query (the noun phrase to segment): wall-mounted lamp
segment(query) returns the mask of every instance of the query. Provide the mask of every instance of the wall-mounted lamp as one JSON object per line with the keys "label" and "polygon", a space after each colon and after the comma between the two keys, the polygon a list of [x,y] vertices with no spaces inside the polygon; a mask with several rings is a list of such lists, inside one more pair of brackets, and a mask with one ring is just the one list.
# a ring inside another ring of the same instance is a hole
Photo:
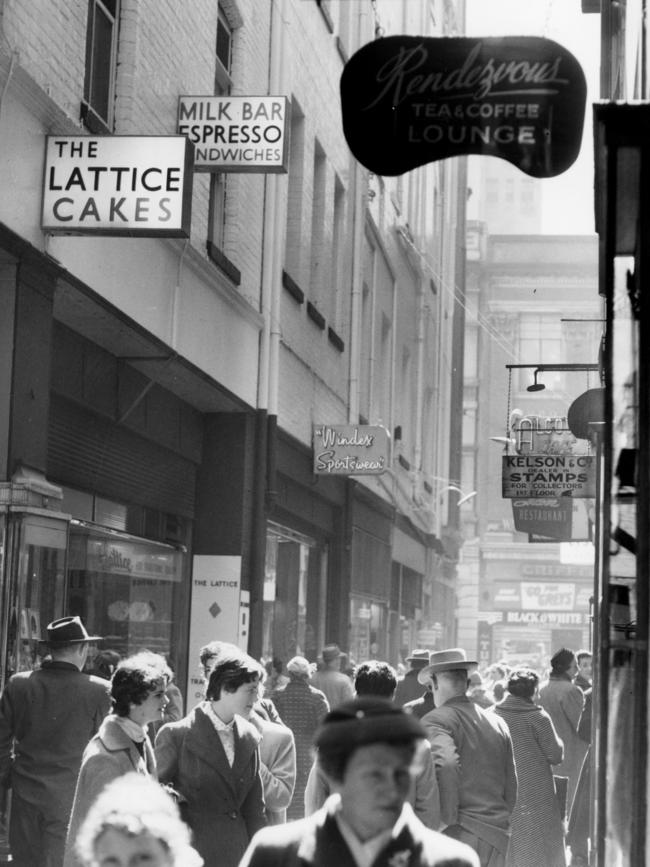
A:
{"label": "wall-mounted lamp", "polygon": [[526,388],[528,392],[535,392],[540,391],[545,389],[547,387],[542,383],[538,383],[537,378],[540,371],[538,368],[534,372],[534,383],[530,385]]}
{"label": "wall-mounted lamp", "polygon": [[477,495],[477,491],[475,490],[468,493],[464,495],[460,488],[454,485],[448,485],[442,489],[439,493],[439,499],[442,504],[442,494],[449,490],[455,491],[461,495],[456,504],[456,506],[460,506],[471,499]]}

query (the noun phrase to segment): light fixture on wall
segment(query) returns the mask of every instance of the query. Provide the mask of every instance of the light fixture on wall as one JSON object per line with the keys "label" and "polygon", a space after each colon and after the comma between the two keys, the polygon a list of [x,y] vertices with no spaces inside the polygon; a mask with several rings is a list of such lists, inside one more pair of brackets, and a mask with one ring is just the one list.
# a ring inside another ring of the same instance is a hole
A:
{"label": "light fixture on wall", "polygon": [[439,493],[439,499],[442,504],[442,494],[449,490],[457,492],[461,495],[457,501],[456,506],[460,506],[471,499],[477,495],[477,491],[475,490],[465,494],[463,492],[458,486],[454,485],[448,485],[442,489]]}
{"label": "light fixture on wall", "polygon": [[535,392],[543,390],[547,387],[542,383],[538,383],[537,378],[540,371],[539,368],[534,371],[534,383],[530,385],[526,388],[528,392]]}

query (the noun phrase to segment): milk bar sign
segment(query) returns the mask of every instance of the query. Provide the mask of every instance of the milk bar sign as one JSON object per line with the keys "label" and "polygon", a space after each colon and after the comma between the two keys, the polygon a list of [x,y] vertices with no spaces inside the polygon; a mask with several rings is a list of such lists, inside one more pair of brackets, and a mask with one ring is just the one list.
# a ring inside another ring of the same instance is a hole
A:
{"label": "milk bar sign", "polygon": [[424,37],[399,35],[373,40],[354,54],[344,68],[340,83],[343,129],[350,149],[358,161],[377,175],[398,175],[435,160],[466,154],[494,155],[509,161],[530,176],[542,178],[558,175],[570,167],[580,151],[586,100],[586,83],[583,71],[574,56],[556,42],[541,37]]}
{"label": "milk bar sign", "polygon": [[191,216],[192,172],[192,145],[182,136],[70,136],[47,136],[42,214],[42,229],[51,233],[141,236],[189,237]]}
{"label": "milk bar sign", "polygon": [[275,96],[180,96],[178,110],[178,133],[187,136],[195,146],[195,171],[218,172],[281,173],[287,171],[288,151],[287,125],[289,112],[287,98]]}
{"label": "milk bar sign", "polygon": [[313,472],[318,475],[367,475],[382,474],[388,468],[390,441],[387,429],[381,426],[359,425],[330,425],[322,424],[314,426],[313,433],[314,461]]}
{"label": "milk bar sign", "polygon": [[590,498],[595,497],[595,474],[596,468],[593,456],[589,455],[504,455],[502,459],[502,497],[507,498],[550,498],[557,497]]}

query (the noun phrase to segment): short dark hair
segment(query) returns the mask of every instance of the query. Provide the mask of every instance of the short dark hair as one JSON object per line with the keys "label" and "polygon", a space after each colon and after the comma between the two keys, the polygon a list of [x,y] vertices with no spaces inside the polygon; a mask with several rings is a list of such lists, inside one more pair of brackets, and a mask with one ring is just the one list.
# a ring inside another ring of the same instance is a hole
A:
{"label": "short dark hair", "polygon": [[379,696],[391,699],[396,689],[397,679],[395,669],[386,662],[372,660],[359,664],[356,668],[354,674],[354,685],[357,696],[370,695]]}
{"label": "short dark hair", "polygon": [[131,704],[140,705],[162,684],[166,687],[170,681],[172,674],[163,656],[149,651],[142,651],[119,662],[111,679],[111,693],[114,714],[123,717],[128,716]]}
{"label": "short dark hair", "polygon": [[241,652],[237,645],[227,642],[216,640],[207,644],[201,648],[199,656],[202,669],[207,680],[212,669],[220,658]]}
{"label": "short dark hair", "polygon": [[563,647],[556,652],[551,658],[551,664],[552,672],[562,674],[566,673],[569,668],[576,657],[574,651]]}
{"label": "short dark hair", "polygon": [[263,679],[265,671],[256,660],[242,652],[235,654],[229,654],[218,659],[211,671],[205,697],[209,700],[220,700],[222,689],[231,694],[235,692],[243,685]]}
{"label": "short dark hair", "polygon": [[507,684],[507,688],[510,693],[515,696],[528,699],[532,698],[539,683],[539,675],[533,669],[520,668],[514,670],[509,677]]}
{"label": "short dark hair", "polygon": [[469,673],[467,669],[452,669],[444,671],[431,673],[432,682],[439,678],[446,681],[457,689],[465,689],[467,686],[469,677]]}

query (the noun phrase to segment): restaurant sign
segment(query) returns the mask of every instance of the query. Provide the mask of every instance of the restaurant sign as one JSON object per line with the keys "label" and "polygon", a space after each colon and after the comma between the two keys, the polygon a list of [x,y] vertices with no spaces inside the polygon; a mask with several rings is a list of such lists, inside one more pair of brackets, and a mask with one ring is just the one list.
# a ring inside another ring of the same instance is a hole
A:
{"label": "restaurant sign", "polygon": [[515,531],[526,533],[561,541],[570,541],[572,537],[572,518],[574,505],[571,498],[563,497],[552,499],[513,500],[512,505]]}
{"label": "restaurant sign", "polygon": [[384,473],[389,467],[390,437],[387,429],[381,426],[359,425],[330,425],[320,424],[313,427],[314,475],[375,475]]}
{"label": "restaurant sign", "polygon": [[595,497],[595,485],[596,466],[593,455],[570,455],[504,455],[502,459],[502,497],[507,498],[556,498],[560,497],[589,498]]}
{"label": "restaurant sign", "polygon": [[47,136],[41,225],[45,232],[86,235],[189,237],[191,216],[192,174],[192,146],[184,136]]}
{"label": "restaurant sign", "polygon": [[178,108],[178,133],[186,136],[195,146],[195,171],[211,172],[283,173],[287,171],[289,137],[287,131],[289,112],[287,97],[267,96],[180,96]]}
{"label": "restaurant sign", "polygon": [[531,176],[540,178],[556,176],[568,169],[579,155],[586,104],[586,78],[576,58],[557,42],[539,37],[424,37],[399,35],[373,40],[354,53],[344,68],[340,83],[343,129],[350,149],[358,161],[377,175],[398,175],[432,161],[465,154],[479,154],[501,157]]}

